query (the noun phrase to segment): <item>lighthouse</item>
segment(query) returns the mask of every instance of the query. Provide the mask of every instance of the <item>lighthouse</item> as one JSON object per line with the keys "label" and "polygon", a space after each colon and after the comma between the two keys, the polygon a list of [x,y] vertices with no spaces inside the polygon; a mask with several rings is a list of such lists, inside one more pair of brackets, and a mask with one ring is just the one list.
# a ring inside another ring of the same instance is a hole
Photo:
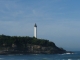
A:
{"label": "lighthouse", "polygon": [[34,29],[34,37],[37,38],[37,26],[35,22]]}

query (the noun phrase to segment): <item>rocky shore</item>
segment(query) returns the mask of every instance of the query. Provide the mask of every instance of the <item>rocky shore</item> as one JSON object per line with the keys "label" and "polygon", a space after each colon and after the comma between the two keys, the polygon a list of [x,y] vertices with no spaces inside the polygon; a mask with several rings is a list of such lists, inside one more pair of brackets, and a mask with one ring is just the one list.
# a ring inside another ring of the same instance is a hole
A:
{"label": "rocky shore", "polygon": [[33,37],[24,36],[26,37],[14,36],[12,36],[0,35],[0,54],[4,55],[9,54],[58,54],[67,53],[65,52],[67,51],[62,48],[56,47],[58,46],[54,45],[56,44],[48,40],[35,38]]}
{"label": "rocky shore", "polygon": [[66,53],[66,50],[65,50],[61,48],[55,47],[57,46],[53,47],[45,47],[37,45],[28,45],[27,48],[28,49],[22,50],[17,49],[17,47],[13,48],[2,48],[4,49],[0,51],[0,55],[4,55],[13,54],[61,54]]}

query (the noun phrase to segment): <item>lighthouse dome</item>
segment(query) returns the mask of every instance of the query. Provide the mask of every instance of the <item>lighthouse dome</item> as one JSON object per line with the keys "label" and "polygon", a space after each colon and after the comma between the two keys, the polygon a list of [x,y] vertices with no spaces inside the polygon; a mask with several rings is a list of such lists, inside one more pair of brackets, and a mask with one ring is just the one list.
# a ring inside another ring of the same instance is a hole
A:
{"label": "lighthouse dome", "polygon": [[37,27],[36,22],[34,26],[35,27]]}

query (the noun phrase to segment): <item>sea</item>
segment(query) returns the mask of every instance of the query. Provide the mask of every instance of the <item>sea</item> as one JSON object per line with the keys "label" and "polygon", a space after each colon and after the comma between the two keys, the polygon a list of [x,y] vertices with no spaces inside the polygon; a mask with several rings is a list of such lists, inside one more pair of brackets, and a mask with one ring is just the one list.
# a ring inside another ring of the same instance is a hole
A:
{"label": "sea", "polygon": [[80,51],[77,51],[71,54],[69,53],[61,54],[29,54],[23,55],[23,54],[9,55],[0,55],[0,60],[80,60]]}

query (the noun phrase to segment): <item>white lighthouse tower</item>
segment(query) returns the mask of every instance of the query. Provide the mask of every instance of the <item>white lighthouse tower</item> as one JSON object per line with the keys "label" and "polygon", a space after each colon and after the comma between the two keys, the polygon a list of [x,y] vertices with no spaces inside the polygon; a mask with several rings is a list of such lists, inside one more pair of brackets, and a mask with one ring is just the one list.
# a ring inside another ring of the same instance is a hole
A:
{"label": "white lighthouse tower", "polygon": [[34,29],[34,37],[37,38],[37,26],[35,22]]}

